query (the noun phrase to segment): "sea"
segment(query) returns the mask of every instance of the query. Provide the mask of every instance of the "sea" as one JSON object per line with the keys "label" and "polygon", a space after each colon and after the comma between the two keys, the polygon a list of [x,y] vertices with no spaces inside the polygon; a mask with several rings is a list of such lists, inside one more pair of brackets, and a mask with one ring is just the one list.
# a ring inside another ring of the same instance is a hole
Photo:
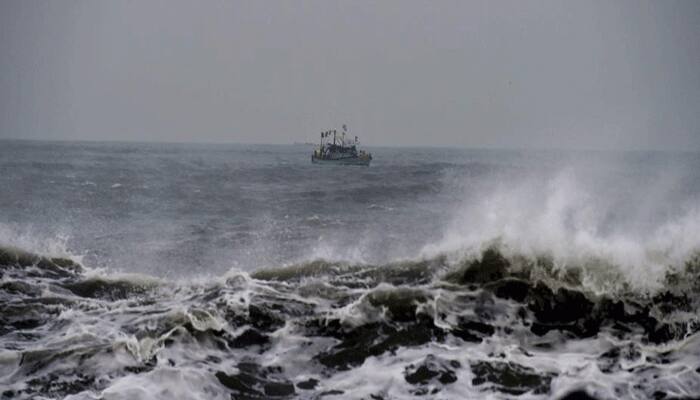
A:
{"label": "sea", "polygon": [[698,399],[700,395],[700,153],[689,152],[368,147],[373,156],[371,167],[312,164],[310,145],[189,144],[2,140],[0,144],[0,399],[376,399]]}

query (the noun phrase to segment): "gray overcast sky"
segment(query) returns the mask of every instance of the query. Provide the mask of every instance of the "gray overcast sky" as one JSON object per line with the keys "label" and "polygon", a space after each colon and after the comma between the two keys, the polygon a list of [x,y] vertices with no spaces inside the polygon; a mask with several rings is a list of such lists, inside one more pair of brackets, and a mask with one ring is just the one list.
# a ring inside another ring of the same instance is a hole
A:
{"label": "gray overcast sky", "polygon": [[640,149],[700,149],[700,1],[397,1],[375,2],[325,1],[71,1],[5,0],[0,3],[0,138],[70,139],[285,143],[316,140],[321,130],[345,124],[367,144],[450,145],[473,147]]}

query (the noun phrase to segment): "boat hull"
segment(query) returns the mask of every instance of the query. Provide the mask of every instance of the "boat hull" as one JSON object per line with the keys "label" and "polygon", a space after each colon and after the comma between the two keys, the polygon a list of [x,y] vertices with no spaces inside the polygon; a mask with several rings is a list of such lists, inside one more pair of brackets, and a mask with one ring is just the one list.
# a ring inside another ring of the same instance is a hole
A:
{"label": "boat hull", "polygon": [[325,159],[317,158],[316,156],[312,155],[311,159],[312,163],[317,164],[328,164],[343,165],[347,165],[370,166],[371,158],[363,158],[351,157],[332,159]]}

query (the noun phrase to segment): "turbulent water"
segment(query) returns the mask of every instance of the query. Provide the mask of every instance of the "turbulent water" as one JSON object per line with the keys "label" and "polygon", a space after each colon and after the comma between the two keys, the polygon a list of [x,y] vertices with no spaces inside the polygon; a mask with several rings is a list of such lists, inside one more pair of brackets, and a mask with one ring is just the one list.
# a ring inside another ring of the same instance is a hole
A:
{"label": "turbulent water", "polygon": [[479,150],[374,148],[371,168],[311,165],[309,146],[275,146],[73,143],[4,141],[0,153],[0,398],[139,399],[303,399],[504,398],[535,399],[699,398],[700,377],[700,157],[694,153],[523,152]]}

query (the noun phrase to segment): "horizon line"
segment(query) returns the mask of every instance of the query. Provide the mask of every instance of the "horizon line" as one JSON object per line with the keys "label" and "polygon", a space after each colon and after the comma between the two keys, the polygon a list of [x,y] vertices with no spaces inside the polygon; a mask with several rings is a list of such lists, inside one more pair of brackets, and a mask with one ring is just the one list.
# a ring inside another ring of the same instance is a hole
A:
{"label": "horizon line", "polygon": [[[599,148],[591,147],[575,148],[554,146],[550,147],[510,147],[488,146],[470,146],[459,144],[440,144],[436,145],[424,144],[377,144],[365,146],[366,147],[391,148],[419,148],[442,149],[475,150],[504,151],[562,151],[638,153],[649,152],[672,153],[700,153],[700,149],[667,149],[632,148],[625,149],[617,148]],[[85,139],[63,138],[28,138],[0,137],[0,141],[50,142],[65,143],[106,143],[184,145],[188,144],[197,145],[236,145],[285,146],[318,145],[317,143],[302,141],[276,143],[264,142],[222,141],[217,140],[207,141],[177,140],[152,140],[144,139],[140,140],[128,139]]]}

